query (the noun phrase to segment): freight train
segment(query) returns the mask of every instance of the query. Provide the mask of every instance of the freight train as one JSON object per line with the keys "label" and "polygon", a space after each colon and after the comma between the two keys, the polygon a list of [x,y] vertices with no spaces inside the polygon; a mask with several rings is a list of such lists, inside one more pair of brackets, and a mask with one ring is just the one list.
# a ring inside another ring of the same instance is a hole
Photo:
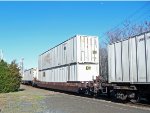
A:
{"label": "freight train", "polygon": [[[96,36],[77,35],[65,41],[43,53],[39,55],[38,64],[38,71],[36,75],[32,77],[32,85],[40,87],[60,90],[72,92],[80,93],[88,95],[96,95],[98,96],[102,94],[106,94],[109,96],[113,95],[115,98],[123,100],[129,100],[133,102],[138,102],[142,96],[150,100],[150,32],[146,32],[141,34],[140,34],[118,42],[112,43],[108,45],[108,80],[105,80],[99,73],[99,44],[98,37]],[[26,72],[28,71],[25,71],[24,76]]]}

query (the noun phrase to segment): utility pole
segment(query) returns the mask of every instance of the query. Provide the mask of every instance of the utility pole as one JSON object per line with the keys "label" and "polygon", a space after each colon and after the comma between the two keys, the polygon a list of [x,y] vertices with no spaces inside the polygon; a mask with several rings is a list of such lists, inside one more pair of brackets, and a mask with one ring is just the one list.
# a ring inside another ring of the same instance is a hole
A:
{"label": "utility pole", "polygon": [[[102,57],[101,50],[101,46],[99,46],[99,62],[100,70],[99,71],[101,77],[102,75]],[[99,45],[100,45],[100,44],[99,43]]]}
{"label": "utility pole", "polygon": [[0,61],[3,60],[3,56],[4,58],[3,53],[3,52],[4,51],[0,50]]}
{"label": "utility pole", "polygon": [[21,58],[20,65],[20,71],[22,78],[24,75],[24,58]]}

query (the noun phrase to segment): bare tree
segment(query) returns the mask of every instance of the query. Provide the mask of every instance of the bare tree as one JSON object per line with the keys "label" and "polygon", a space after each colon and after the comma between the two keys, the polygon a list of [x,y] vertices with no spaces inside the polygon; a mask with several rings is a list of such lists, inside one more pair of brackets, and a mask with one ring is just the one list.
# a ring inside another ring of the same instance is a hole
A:
{"label": "bare tree", "polygon": [[117,28],[107,32],[106,34],[108,39],[107,40],[108,42],[106,43],[113,43],[117,41],[119,41],[132,36],[140,34],[144,32],[150,31],[150,21],[144,21],[143,23],[137,24],[133,24],[129,21],[126,21],[123,25],[123,27]]}
{"label": "bare tree", "polygon": [[104,77],[106,79],[107,79],[108,71],[108,56],[107,49],[105,48],[100,48],[100,56],[99,54],[100,58],[100,75]]}

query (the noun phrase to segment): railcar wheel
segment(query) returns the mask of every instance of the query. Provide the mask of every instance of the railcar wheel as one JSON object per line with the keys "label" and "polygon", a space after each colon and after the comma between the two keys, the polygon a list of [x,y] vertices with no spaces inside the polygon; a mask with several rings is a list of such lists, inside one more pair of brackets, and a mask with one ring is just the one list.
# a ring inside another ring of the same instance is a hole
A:
{"label": "railcar wheel", "polygon": [[125,92],[117,92],[115,95],[116,98],[121,100],[122,101],[126,101],[128,96],[127,95]]}
{"label": "railcar wheel", "polygon": [[86,89],[85,91],[85,95],[90,95],[90,93],[89,89]]}
{"label": "railcar wheel", "polygon": [[129,102],[136,103],[140,102],[140,97],[141,96],[137,95],[136,94],[135,98],[129,100],[131,101]]}
{"label": "railcar wheel", "polygon": [[127,100],[127,95],[126,94],[122,94],[121,99],[123,101]]}

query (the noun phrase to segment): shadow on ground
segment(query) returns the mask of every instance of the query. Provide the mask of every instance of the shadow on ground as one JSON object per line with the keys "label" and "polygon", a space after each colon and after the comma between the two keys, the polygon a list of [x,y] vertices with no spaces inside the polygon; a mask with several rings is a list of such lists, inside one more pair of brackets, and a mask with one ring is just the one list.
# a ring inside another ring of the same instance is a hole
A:
{"label": "shadow on ground", "polygon": [[22,88],[17,91],[22,91],[26,90]]}

